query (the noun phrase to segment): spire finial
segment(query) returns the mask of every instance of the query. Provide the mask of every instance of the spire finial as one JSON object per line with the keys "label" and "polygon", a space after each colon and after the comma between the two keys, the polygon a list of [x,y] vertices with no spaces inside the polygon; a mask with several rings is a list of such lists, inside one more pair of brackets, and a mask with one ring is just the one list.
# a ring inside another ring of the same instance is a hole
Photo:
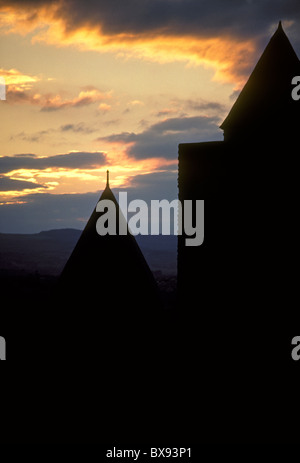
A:
{"label": "spire finial", "polygon": [[282,21],[280,20],[278,25],[278,29],[281,30],[282,30]]}
{"label": "spire finial", "polygon": [[107,170],[107,181],[106,188],[109,188],[109,170]]}

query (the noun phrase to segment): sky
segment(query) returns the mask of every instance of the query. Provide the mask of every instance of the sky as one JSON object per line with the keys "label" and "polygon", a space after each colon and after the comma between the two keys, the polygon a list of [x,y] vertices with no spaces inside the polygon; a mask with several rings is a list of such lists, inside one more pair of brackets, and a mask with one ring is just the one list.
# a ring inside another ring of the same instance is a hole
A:
{"label": "sky", "polygon": [[0,77],[5,80],[6,100],[0,100],[1,135],[0,162],[0,233],[32,233],[55,228],[83,228],[93,209],[106,182],[106,169],[110,170],[110,184],[114,192],[127,191],[130,199],[177,199],[178,143],[223,140],[223,133],[219,128],[280,21],[299,57],[300,55],[300,0],[136,0],[0,0]]}

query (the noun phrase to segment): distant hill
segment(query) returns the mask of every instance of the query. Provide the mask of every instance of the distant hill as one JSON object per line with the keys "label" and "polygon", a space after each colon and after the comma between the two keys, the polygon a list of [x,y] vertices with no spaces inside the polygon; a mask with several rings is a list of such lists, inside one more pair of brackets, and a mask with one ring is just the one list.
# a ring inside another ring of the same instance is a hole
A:
{"label": "distant hill", "polygon": [[[64,266],[79,238],[82,230],[72,229],[59,229],[55,230],[43,231],[36,234],[4,234],[0,233],[0,273],[25,274],[29,274],[37,273],[41,275],[51,275],[56,276],[60,274]],[[136,239],[152,271],[166,275],[176,275],[177,249],[177,236],[160,236],[137,236]]]}

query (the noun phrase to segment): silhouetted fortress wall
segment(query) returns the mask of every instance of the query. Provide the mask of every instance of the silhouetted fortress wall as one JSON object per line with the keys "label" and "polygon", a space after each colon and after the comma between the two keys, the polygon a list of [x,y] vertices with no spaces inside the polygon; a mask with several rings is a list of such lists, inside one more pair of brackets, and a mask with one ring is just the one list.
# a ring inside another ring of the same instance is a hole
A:
{"label": "silhouetted fortress wall", "polygon": [[281,323],[290,323],[296,313],[293,307],[297,288],[296,277],[290,263],[291,256],[299,256],[297,216],[299,191],[298,164],[299,147],[298,134],[300,119],[300,103],[293,100],[291,96],[293,76],[300,75],[299,61],[280,24],[229,114],[221,126],[224,131],[224,141],[186,144],[179,145],[179,198],[183,204],[184,200],[205,199],[205,220],[204,243],[198,247],[185,247],[185,234],[178,238],[178,276],[179,308],[190,317],[203,318],[205,330],[222,330],[223,322],[228,326],[239,322],[249,330],[269,325],[279,329]]}
{"label": "silhouetted fortress wall", "polygon": [[[222,161],[224,158],[224,142],[209,142],[207,143],[181,144],[179,147],[179,199],[184,208],[184,200],[193,200],[194,204],[196,199],[207,198],[207,195],[211,196],[218,195],[221,179],[224,175],[224,169]],[[189,247],[185,246],[185,235],[180,236],[178,242],[178,286],[179,294],[184,297],[186,291],[187,297],[191,296],[196,301],[200,294],[197,294],[205,281],[209,282],[211,278],[209,270],[204,263],[204,258],[209,264],[209,266],[214,266],[213,259],[208,256],[210,248],[208,241],[211,237],[211,233],[209,233],[208,206],[207,200],[205,200],[205,234],[204,243],[198,247],[193,246]]]}

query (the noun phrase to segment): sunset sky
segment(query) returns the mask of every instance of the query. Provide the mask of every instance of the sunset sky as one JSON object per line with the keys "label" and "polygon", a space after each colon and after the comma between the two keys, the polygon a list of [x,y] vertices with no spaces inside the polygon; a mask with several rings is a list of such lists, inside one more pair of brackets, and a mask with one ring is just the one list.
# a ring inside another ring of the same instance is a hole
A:
{"label": "sunset sky", "polygon": [[94,0],[86,1],[72,0],[8,1],[0,0],[0,75],[6,81],[6,101],[0,101],[1,128],[0,179],[0,232],[28,233],[63,227],[83,228],[105,184],[107,168],[111,173],[111,185],[116,193],[121,189],[137,199],[175,199],[177,195],[177,152],[179,143],[224,139],[222,132],[218,127],[230,109],[238,93],[277,26],[279,19],[296,51],[300,56],[300,1],[296,0]]}

